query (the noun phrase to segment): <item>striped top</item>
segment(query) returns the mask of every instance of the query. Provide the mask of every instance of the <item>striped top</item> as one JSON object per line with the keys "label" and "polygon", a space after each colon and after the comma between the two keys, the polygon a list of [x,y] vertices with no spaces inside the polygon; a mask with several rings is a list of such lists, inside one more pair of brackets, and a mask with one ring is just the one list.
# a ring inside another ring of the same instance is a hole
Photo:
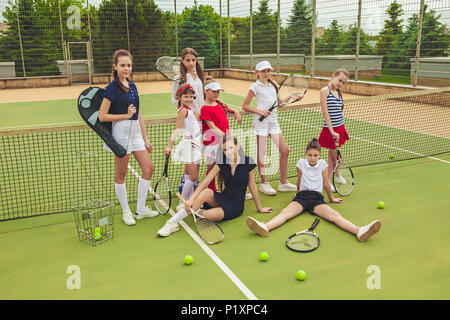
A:
{"label": "striped top", "polygon": [[[334,128],[341,126],[344,124],[343,112],[342,113],[343,104],[343,100],[341,96],[339,99],[335,97],[331,91],[331,90],[328,86],[329,90],[329,93],[327,97],[327,107],[333,129]],[[327,128],[327,125],[325,120],[324,119],[323,126],[323,127]]]}

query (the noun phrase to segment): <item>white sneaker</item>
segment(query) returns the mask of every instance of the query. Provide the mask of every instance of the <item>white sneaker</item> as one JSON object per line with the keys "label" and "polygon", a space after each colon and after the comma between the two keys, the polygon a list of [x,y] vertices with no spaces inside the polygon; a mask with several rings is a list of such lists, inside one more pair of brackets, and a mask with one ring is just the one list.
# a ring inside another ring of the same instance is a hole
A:
{"label": "white sneaker", "polygon": [[378,232],[381,226],[381,222],[378,220],[376,220],[365,226],[361,227],[357,234],[357,237],[359,241],[366,241],[372,236]]}
{"label": "white sneaker", "polygon": [[144,212],[137,214],[139,213],[135,212],[135,219],[141,220],[142,219],[151,217],[155,217],[159,215],[159,213],[158,211],[154,211],[147,207],[146,206]]}
{"label": "white sneaker", "polygon": [[345,185],[346,183],[346,181],[343,176],[335,176],[335,181],[339,184]]}
{"label": "white sneaker", "polygon": [[158,236],[162,237],[166,237],[175,232],[179,230],[179,228],[178,223],[171,223],[169,219],[165,224],[157,233]]}
{"label": "white sneaker", "polygon": [[254,198],[253,197],[252,194],[247,192],[245,198],[245,200],[249,200]]}
{"label": "white sneaker", "polygon": [[255,219],[251,217],[247,217],[246,219],[246,223],[249,228],[257,233],[261,236],[263,237],[267,237],[269,235],[269,231],[267,227],[264,223],[260,222]]}
{"label": "white sneaker", "polygon": [[125,224],[131,226],[136,224],[136,222],[131,211],[129,210],[127,210],[123,212],[122,220],[123,220]]}
{"label": "white sneaker", "polygon": [[275,195],[276,193],[276,191],[272,188],[268,182],[264,183],[261,183],[260,188],[259,188],[262,193],[266,195]]}
{"label": "white sneaker", "polygon": [[288,182],[283,184],[283,183],[280,182],[278,186],[278,191],[285,192],[296,192],[297,190],[297,186],[293,184]]}

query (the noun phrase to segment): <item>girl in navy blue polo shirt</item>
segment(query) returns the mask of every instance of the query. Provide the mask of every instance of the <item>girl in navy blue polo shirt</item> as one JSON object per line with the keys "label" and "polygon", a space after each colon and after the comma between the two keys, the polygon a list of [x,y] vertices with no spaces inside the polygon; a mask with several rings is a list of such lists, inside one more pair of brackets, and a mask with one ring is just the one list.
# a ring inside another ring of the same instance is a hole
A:
{"label": "girl in navy blue polo shirt", "polygon": [[[106,88],[104,96],[99,112],[99,121],[104,122],[113,122],[112,130],[112,134],[116,141],[124,147],[127,151],[127,155],[122,158],[115,156],[115,190],[118,198],[123,210],[123,220],[126,225],[136,225],[135,219],[141,219],[158,215],[158,211],[153,211],[146,207],[145,204],[154,167],[149,155],[151,151],[151,146],[146,131],[142,114],[139,109],[139,97],[136,85],[127,78],[131,74],[133,58],[127,50],[118,50],[114,53],[113,62],[113,69],[114,79]],[[137,207],[134,216],[132,214],[128,204],[125,180],[130,153],[132,153],[142,170],[142,175],[139,180],[138,186]],[[105,149],[111,151],[106,145]]]}

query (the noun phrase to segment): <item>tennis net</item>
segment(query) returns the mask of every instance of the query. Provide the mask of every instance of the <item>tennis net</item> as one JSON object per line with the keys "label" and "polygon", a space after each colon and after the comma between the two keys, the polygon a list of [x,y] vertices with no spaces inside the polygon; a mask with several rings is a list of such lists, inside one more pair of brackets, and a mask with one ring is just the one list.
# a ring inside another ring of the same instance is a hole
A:
{"label": "tennis net", "polygon": [[[71,211],[73,204],[72,200],[77,194],[89,192],[88,186],[75,187],[77,152],[85,152],[97,155],[99,172],[105,182],[104,194],[98,195],[99,199],[113,199],[118,204],[114,189],[114,156],[103,149],[103,141],[87,126],[68,127],[0,132],[0,216],[0,221],[40,215]],[[441,88],[365,98],[346,101],[344,107],[345,125],[351,139],[343,147],[347,162],[352,166],[363,166],[435,155],[450,152],[450,88]],[[319,136],[322,126],[323,118],[319,104],[310,104],[283,108],[278,111],[278,118],[283,135],[290,149],[288,172],[289,177],[295,176],[297,160],[304,156],[306,144],[311,138]],[[155,167],[152,183],[153,187],[162,172],[164,161],[163,151],[166,146],[175,124],[175,119],[167,119],[146,121],[147,130],[153,149],[151,156]],[[256,138],[253,132],[253,114],[244,114],[241,125],[230,119],[230,132],[237,137],[246,154],[257,159]],[[269,143],[265,162],[269,180],[279,179],[279,152],[274,143]],[[176,190],[183,170],[183,164],[171,161],[169,165],[169,179],[172,190]],[[129,173],[126,182],[130,204],[136,201],[137,181],[134,175]],[[200,180],[205,174],[206,164],[202,162],[199,175]],[[132,156],[129,164],[139,171],[139,167]],[[325,149],[321,155],[326,158]]]}

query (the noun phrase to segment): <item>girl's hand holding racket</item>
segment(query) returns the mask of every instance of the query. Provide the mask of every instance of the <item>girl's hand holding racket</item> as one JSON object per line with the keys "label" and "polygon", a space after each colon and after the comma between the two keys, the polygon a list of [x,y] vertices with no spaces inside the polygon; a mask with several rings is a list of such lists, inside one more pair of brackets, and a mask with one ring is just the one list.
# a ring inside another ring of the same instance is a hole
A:
{"label": "girl's hand holding racket", "polygon": [[333,137],[336,143],[340,142],[339,141],[340,136],[339,133],[333,131],[332,134]]}
{"label": "girl's hand holding racket", "polygon": [[170,147],[166,147],[166,150],[165,148],[164,153],[165,157],[168,157],[171,153],[172,149]]}
{"label": "girl's hand holding racket", "polygon": [[266,118],[272,113],[268,110],[257,110],[257,113],[261,116],[265,118]]}
{"label": "girl's hand holding racket", "polygon": [[150,143],[148,142],[144,142],[146,150],[150,153],[152,152],[152,147]]}
{"label": "girl's hand holding racket", "polygon": [[128,108],[127,116],[130,118],[132,118],[136,112],[136,107],[132,104],[130,104]]}

